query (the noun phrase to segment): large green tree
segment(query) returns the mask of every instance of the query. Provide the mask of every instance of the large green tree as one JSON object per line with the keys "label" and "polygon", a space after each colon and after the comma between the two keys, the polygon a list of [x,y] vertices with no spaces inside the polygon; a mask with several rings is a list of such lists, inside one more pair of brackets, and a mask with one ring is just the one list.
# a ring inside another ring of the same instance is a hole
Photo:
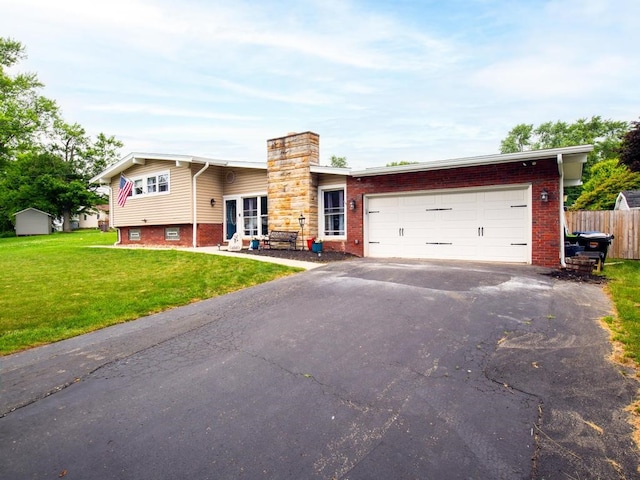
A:
{"label": "large green tree", "polygon": [[330,159],[330,166],[335,167],[342,168],[346,168],[348,167],[347,158],[345,157],[339,157],[335,155],[332,155]]}
{"label": "large green tree", "polygon": [[9,74],[8,69],[25,57],[24,47],[18,42],[0,37],[0,231],[12,230],[13,213],[32,206],[64,219],[64,229],[69,231],[71,216],[104,201],[96,192],[96,186],[89,185],[89,179],[117,160],[122,143],[113,137],[100,133],[94,141],[79,124],[65,122],[55,102],[39,94],[43,86],[34,74]]}
{"label": "large green tree", "polygon": [[97,193],[87,188],[86,182],[82,178],[73,168],[71,164],[50,153],[27,153],[7,165],[4,174],[0,180],[0,204],[5,208],[8,215],[12,215],[16,212],[24,209],[26,205],[42,210],[56,217],[68,218],[72,213],[76,213],[84,206],[90,206],[98,203],[102,200]]}
{"label": "large green tree", "polygon": [[[593,166],[600,161],[617,158],[625,134],[629,129],[629,123],[622,121],[604,120],[599,116],[594,116],[589,119],[584,118],[572,123],[558,121],[554,122],[545,122],[536,127],[532,124],[519,124],[510,130],[506,138],[502,140],[500,149],[502,153],[513,153],[522,151],[590,144],[594,144],[594,150],[588,155],[587,162],[583,169],[583,183],[588,182]],[[568,196],[568,205],[572,204],[582,192],[582,187],[569,187],[566,192]]]}
{"label": "large green tree", "polygon": [[56,103],[40,94],[43,84],[39,82],[35,74],[27,73],[21,73],[11,76],[7,71],[25,57],[24,47],[17,41],[0,37],[0,172],[7,162],[15,158],[19,153],[33,148],[41,139],[59,113]]}
{"label": "large green tree", "polygon": [[632,124],[632,129],[625,134],[620,152],[620,162],[628,167],[631,171],[640,172],[640,122],[634,121]]}

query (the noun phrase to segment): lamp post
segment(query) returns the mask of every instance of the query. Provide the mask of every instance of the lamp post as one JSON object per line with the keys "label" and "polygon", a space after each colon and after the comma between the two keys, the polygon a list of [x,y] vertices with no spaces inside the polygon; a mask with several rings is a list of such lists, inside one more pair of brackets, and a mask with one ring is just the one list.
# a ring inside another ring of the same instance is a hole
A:
{"label": "lamp post", "polygon": [[302,250],[304,250],[304,227],[306,219],[302,213],[301,213],[299,218],[298,219],[302,232]]}

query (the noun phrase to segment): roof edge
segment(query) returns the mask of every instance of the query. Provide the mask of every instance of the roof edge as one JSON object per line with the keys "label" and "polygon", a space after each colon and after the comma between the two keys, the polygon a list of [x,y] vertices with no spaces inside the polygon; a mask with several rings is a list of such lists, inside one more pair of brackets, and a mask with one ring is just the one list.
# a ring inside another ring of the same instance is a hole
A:
{"label": "roof edge", "polygon": [[555,159],[560,154],[585,154],[593,151],[593,145],[581,145],[579,146],[563,147],[550,149],[534,150],[505,154],[500,154],[439,160],[397,166],[368,168],[364,170],[352,171],[351,176],[358,177],[405,173],[433,170],[449,169],[463,167],[516,162],[520,161],[535,160],[543,158],[551,158]]}

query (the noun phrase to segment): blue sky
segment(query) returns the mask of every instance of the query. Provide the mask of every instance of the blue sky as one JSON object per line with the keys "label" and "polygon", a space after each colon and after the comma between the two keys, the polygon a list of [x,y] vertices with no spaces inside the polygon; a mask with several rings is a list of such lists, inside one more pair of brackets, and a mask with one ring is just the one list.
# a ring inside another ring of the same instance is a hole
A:
{"label": "blue sky", "polygon": [[28,56],[18,70],[34,72],[46,86],[42,94],[57,101],[67,122],[78,122],[91,134],[103,132],[124,141],[123,156],[130,152],[178,153],[233,160],[266,161],[266,139],[309,130],[319,133],[321,162],[327,164],[331,155],[346,156],[350,167],[358,169],[398,161],[424,161],[498,153],[500,142],[515,124],[562,120],[570,122],[594,115],[631,122],[640,116],[640,23],[639,0],[415,0],[375,1],[353,0],[260,1],[226,0],[55,0],[0,0],[0,34],[24,43]]}

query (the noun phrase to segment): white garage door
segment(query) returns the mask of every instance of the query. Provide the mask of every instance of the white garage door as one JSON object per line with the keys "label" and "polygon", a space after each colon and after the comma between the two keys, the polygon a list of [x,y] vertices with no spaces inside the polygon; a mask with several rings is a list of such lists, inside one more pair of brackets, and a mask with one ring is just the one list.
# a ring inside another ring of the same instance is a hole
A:
{"label": "white garage door", "polygon": [[531,241],[530,198],[529,188],[521,188],[479,191],[372,197],[368,198],[366,212],[367,250],[366,255],[373,257],[396,257],[442,259],[478,260],[510,262],[530,262]]}

